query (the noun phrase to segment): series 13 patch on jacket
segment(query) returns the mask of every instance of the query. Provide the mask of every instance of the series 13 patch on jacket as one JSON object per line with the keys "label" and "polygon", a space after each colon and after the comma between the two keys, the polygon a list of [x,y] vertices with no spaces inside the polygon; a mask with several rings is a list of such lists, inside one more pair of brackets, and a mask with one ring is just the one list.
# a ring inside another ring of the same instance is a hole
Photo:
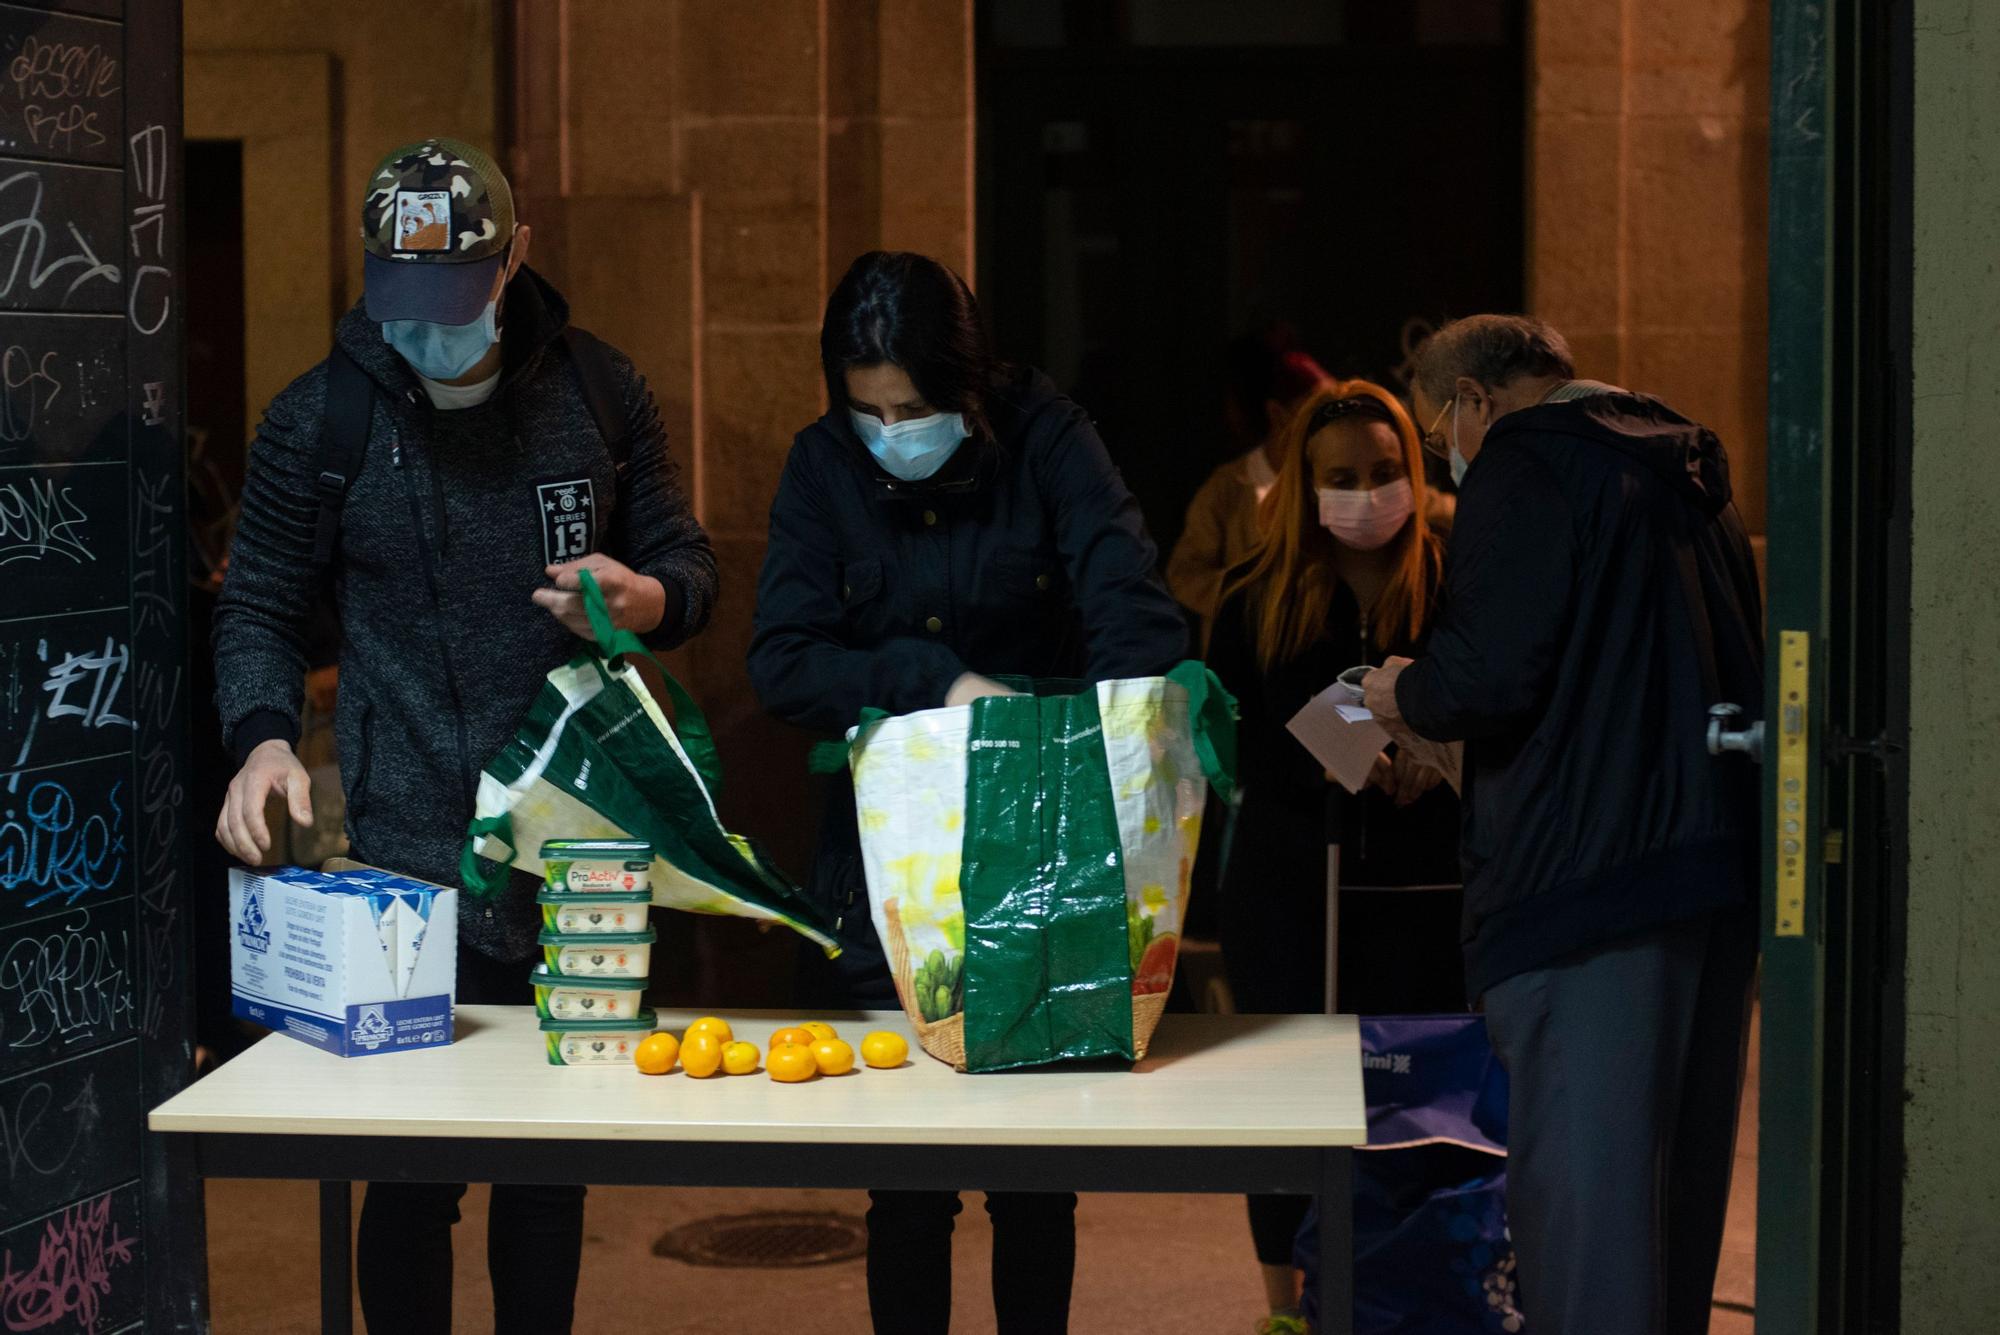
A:
{"label": "series 13 patch on jacket", "polygon": [[594,490],[590,478],[542,483],[537,486],[538,508],[541,517],[546,563],[553,564],[578,559],[593,552],[596,546]]}

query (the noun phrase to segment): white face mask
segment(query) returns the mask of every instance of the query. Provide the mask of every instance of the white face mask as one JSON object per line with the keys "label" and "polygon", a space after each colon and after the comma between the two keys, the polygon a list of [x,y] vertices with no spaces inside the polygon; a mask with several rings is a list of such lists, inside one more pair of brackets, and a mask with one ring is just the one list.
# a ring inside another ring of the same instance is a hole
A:
{"label": "white face mask", "polygon": [[1409,478],[1400,479],[1370,490],[1318,489],[1320,523],[1342,544],[1355,550],[1372,551],[1383,547],[1403,529],[1413,512],[1413,491]]}
{"label": "white face mask", "polygon": [[900,480],[914,482],[933,476],[950,458],[969,434],[962,414],[939,413],[886,425],[877,417],[850,408],[850,420],[858,437],[883,469]]}

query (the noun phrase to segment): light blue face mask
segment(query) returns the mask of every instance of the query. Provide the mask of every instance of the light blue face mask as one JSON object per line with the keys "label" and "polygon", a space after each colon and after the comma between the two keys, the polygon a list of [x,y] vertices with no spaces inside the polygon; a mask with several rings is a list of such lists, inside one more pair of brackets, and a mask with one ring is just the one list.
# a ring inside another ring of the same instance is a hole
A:
{"label": "light blue face mask", "polygon": [[850,409],[850,419],[858,437],[884,470],[902,481],[919,481],[934,475],[952,456],[969,434],[962,415],[940,413],[887,425],[874,416]]}
{"label": "light blue face mask", "polygon": [[1457,443],[1458,431],[1457,402],[1455,397],[1449,411],[1452,419],[1451,440],[1449,454],[1450,474],[1455,488],[1461,486],[1471,463],[1460,451]]}
{"label": "light blue face mask", "polygon": [[418,320],[397,320],[383,322],[382,337],[420,374],[434,381],[454,380],[470,371],[500,339],[497,321],[497,301],[489,301],[478,318],[466,324],[448,325]]}

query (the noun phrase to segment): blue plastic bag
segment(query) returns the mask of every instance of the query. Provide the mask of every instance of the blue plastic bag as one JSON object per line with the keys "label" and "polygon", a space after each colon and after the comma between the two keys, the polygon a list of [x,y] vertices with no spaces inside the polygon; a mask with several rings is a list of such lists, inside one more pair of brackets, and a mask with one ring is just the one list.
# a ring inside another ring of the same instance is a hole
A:
{"label": "blue plastic bag", "polygon": [[[1528,1329],[1516,1297],[1514,1256],[1505,1218],[1506,1077],[1490,1050],[1480,1016],[1362,1018],[1360,1022],[1369,1123],[1369,1145],[1355,1154],[1355,1330],[1358,1335],[1516,1335]],[[1318,1220],[1310,1212],[1295,1245],[1295,1261],[1305,1273],[1304,1308],[1308,1321],[1318,1322]]]}

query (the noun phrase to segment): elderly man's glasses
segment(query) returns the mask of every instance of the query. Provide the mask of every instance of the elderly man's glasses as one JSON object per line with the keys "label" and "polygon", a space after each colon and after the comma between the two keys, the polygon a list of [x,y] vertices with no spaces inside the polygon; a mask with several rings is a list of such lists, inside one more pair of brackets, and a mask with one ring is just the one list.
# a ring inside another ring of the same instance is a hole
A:
{"label": "elderly man's glasses", "polygon": [[1425,451],[1440,459],[1448,461],[1450,454],[1450,446],[1441,429],[1448,414],[1454,413],[1458,397],[1454,395],[1452,399],[1441,409],[1421,440]]}

